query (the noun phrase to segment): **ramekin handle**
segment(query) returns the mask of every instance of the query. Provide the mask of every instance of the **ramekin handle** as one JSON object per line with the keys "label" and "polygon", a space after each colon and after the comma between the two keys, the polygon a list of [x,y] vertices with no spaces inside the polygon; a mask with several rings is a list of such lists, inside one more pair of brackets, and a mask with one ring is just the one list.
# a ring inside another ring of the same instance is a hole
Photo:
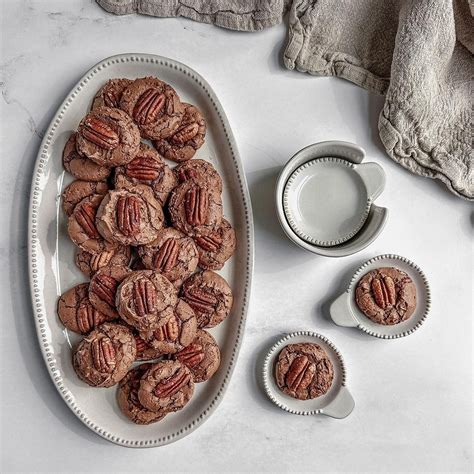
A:
{"label": "ramekin handle", "polygon": [[380,195],[383,190],[385,186],[385,173],[382,167],[378,163],[373,162],[357,165],[355,168],[358,173],[361,177],[367,189],[368,198],[373,201]]}
{"label": "ramekin handle", "polygon": [[352,396],[346,386],[342,386],[339,392],[331,403],[325,407],[321,409],[320,413],[324,415],[329,416],[333,418],[340,419],[347,417],[353,410],[355,406],[355,402]]}
{"label": "ramekin handle", "polygon": [[331,318],[336,325],[346,327],[357,327],[358,323],[354,316],[353,312],[350,306],[349,296],[348,292],[344,292],[331,304],[330,309],[330,314]]}

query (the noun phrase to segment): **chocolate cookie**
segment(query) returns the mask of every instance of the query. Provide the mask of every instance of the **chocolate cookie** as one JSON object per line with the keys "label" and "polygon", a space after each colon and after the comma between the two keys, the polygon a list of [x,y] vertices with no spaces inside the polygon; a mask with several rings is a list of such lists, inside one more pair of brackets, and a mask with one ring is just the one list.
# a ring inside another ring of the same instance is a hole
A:
{"label": "chocolate cookie", "polygon": [[334,371],[333,366],[326,352],[319,345],[312,343],[300,343],[296,344],[290,344],[283,348],[278,357],[275,367],[275,377],[278,387],[286,394],[294,398],[302,400],[312,399],[324,395],[330,388],[332,384],[334,376]]}
{"label": "chocolate cookie", "polygon": [[194,274],[184,282],[181,292],[181,297],[192,307],[196,314],[199,328],[210,328],[215,326],[222,322],[229,314],[232,306],[233,300],[232,292],[226,280],[216,273],[208,270],[200,272]]}
{"label": "chocolate cookie", "polygon": [[153,411],[158,411],[175,412],[183,408],[191,398],[194,391],[194,384],[192,375],[189,369],[178,361],[165,360],[167,361],[161,361],[151,366],[149,370],[142,376],[138,393],[138,398],[141,404],[146,408]]}
{"label": "chocolate cookie", "polygon": [[120,108],[126,112],[133,119],[140,129],[142,137],[152,140],[157,140],[171,136],[177,129],[184,114],[184,107],[174,89],[163,81],[153,77],[144,77],[136,80],[124,90],[120,102]]}
{"label": "chocolate cookie", "polygon": [[99,90],[94,98],[91,109],[93,110],[104,106],[112,108],[118,108],[122,94],[125,88],[129,86],[133,81],[128,79],[122,78],[118,78],[116,79],[112,79],[106,82]]}
{"label": "chocolate cookie", "polygon": [[153,347],[149,344],[141,337],[136,329],[132,328],[132,331],[134,335],[136,344],[137,350],[136,360],[151,360],[159,358],[163,355],[160,350]]}
{"label": "chocolate cookie", "polygon": [[118,246],[117,248],[107,251],[105,251],[95,254],[90,253],[79,249],[76,255],[75,262],[79,269],[85,274],[90,277],[94,274],[101,268],[111,265],[119,265],[128,266],[131,258],[131,248],[128,246]]}
{"label": "chocolate cookie", "polygon": [[180,298],[174,309],[173,315],[169,317],[167,321],[156,328],[149,327],[144,330],[140,331],[140,337],[150,346],[160,351],[161,354],[172,354],[181,350],[192,342],[196,334],[197,326],[197,320],[193,309]]}
{"label": "chocolate cookie", "polygon": [[179,352],[175,354],[175,358],[188,367],[192,373],[195,383],[204,382],[211,378],[218,369],[220,364],[220,351],[217,343],[210,333],[204,330],[198,329],[195,338],[192,343]]}
{"label": "chocolate cookie", "polygon": [[69,216],[71,215],[76,205],[85,198],[97,194],[104,195],[107,193],[109,188],[106,182],[95,182],[91,181],[75,180],[66,187],[62,194],[62,207],[65,213]]}
{"label": "chocolate cookie", "polygon": [[96,222],[98,231],[106,240],[124,245],[140,245],[149,243],[156,238],[158,231],[162,228],[164,217],[161,205],[154,197],[150,187],[143,185],[138,185],[133,187],[111,191],[104,197],[98,210]]}
{"label": "chocolate cookie", "polygon": [[109,242],[102,237],[99,232],[96,223],[96,215],[100,204],[103,199],[103,195],[94,194],[80,201],[75,207],[68,221],[68,233],[72,241],[83,250],[92,253],[98,253],[115,249],[117,244]]}
{"label": "chocolate cookie", "polygon": [[76,178],[87,181],[104,181],[110,174],[111,169],[97,164],[77,151],[76,146],[76,132],[73,132],[66,143],[63,153],[63,165],[66,170]]}
{"label": "chocolate cookie", "polygon": [[136,157],[130,162],[127,165],[115,168],[114,180],[116,189],[125,188],[138,184],[145,184],[151,187],[155,197],[161,205],[165,204],[171,191],[177,184],[177,180],[174,173],[166,164],[159,154],[146,144],[142,143]]}
{"label": "chocolate cookie", "polygon": [[357,305],[362,312],[370,319],[376,323],[384,325],[395,325],[410,318],[416,307],[416,288],[414,283],[408,274],[396,268],[385,267],[376,269],[371,271],[362,277],[357,286],[355,296]]}
{"label": "chocolate cookie", "polygon": [[198,263],[198,251],[196,245],[192,239],[174,228],[169,227],[160,230],[155,240],[148,245],[138,247],[138,254],[144,266],[149,269],[155,270],[161,273],[177,287],[196,270]]}
{"label": "chocolate cookie", "polygon": [[147,363],[140,365],[129,371],[127,375],[120,382],[117,394],[117,402],[122,412],[132,421],[137,424],[145,425],[156,422],[162,419],[166,416],[167,412],[163,410],[151,411],[142,406],[138,398],[138,392],[142,376],[149,370],[152,365],[153,364]]}
{"label": "chocolate cookie", "polygon": [[111,323],[104,323],[84,338],[74,352],[73,357],[73,363],[75,371],[79,378],[88,384],[95,387],[109,387],[114,385],[124,378],[135,359],[136,355],[135,341],[130,330],[123,325]]}
{"label": "chocolate cookie", "polygon": [[102,313],[93,307],[89,300],[88,293],[89,283],[82,283],[66,291],[60,298],[58,302],[58,308],[57,312],[60,319],[63,324],[67,329],[80,334],[86,334],[104,322],[114,319]]}
{"label": "chocolate cookie", "polygon": [[127,267],[120,265],[111,265],[102,268],[95,273],[91,279],[89,287],[89,299],[93,306],[100,311],[110,317],[118,317],[118,313],[116,303],[116,296],[117,290],[120,284],[131,272]]}
{"label": "chocolate cookie", "polygon": [[221,224],[217,229],[213,230],[206,229],[197,235],[194,240],[197,245],[199,256],[199,266],[203,269],[219,270],[223,267],[225,262],[232,256],[235,251],[236,245],[236,239],[234,230],[228,221],[223,218]]}
{"label": "chocolate cookie", "polygon": [[213,190],[206,187],[202,187],[192,181],[185,181],[173,190],[170,197],[168,208],[173,226],[179,230],[190,236],[198,235],[216,227],[220,225],[222,218],[222,203],[220,194]]}
{"label": "chocolate cookie", "polygon": [[180,164],[173,169],[174,172],[177,178],[180,183],[190,180],[201,186],[204,186],[217,191],[218,193],[222,193],[222,179],[211,163],[207,161],[199,159],[195,159]]}
{"label": "chocolate cookie", "polygon": [[125,164],[132,160],[138,152],[140,144],[140,133],[138,128],[129,116],[121,110],[116,108],[100,107],[89,113],[79,124],[76,141],[76,146],[78,151],[98,164],[102,166],[111,167]]}
{"label": "chocolate cookie", "polygon": [[116,301],[119,314],[126,323],[140,331],[156,328],[162,324],[173,314],[173,310],[177,302],[177,292],[173,285],[164,277],[158,273],[150,270],[134,271],[126,278],[121,283],[117,291]]}
{"label": "chocolate cookie", "polygon": [[153,143],[161,155],[170,160],[177,162],[181,162],[189,160],[193,157],[197,150],[203,144],[206,131],[206,123],[200,111],[194,106],[183,102],[185,111],[182,119],[176,131],[169,138],[154,141]]}

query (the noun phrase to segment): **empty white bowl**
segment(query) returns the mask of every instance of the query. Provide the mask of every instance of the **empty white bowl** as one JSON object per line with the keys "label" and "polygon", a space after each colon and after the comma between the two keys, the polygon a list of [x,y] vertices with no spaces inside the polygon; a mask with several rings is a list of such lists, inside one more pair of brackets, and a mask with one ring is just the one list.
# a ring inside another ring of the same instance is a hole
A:
{"label": "empty white bowl", "polygon": [[372,203],[384,189],[385,181],[385,173],[377,163],[361,163],[366,154],[362,148],[350,143],[331,141],[311,145],[301,150],[291,158],[280,173],[276,190],[276,199],[277,213],[283,229],[289,238],[299,246],[319,255],[338,257],[352,254],[361,250],[370,244],[381,232],[388,216],[388,210]]}

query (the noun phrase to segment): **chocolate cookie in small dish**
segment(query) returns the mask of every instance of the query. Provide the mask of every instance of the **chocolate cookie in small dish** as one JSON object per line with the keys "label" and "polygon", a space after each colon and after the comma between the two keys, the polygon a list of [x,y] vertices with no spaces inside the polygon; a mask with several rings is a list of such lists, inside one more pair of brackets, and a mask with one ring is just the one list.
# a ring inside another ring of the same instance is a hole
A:
{"label": "chocolate cookie in small dish", "polygon": [[146,373],[142,376],[138,392],[138,398],[141,404],[149,410],[158,412],[165,411],[168,413],[177,411],[181,409],[188,403],[192,396],[194,391],[194,386],[193,377],[189,369],[178,361],[165,360],[152,365]]}
{"label": "chocolate cookie in small dish", "polygon": [[88,384],[95,387],[109,387],[114,385],[124,378],[135,359],[136,355],[135,341],[130,330],[123,325],[111,323],[104,323],[84,338],[74,352],[73,357],[73,362],[74,368],[79,378]]}
{"label": "chocolate cookie in small dish", "polygon": [[107,167],[119,166],[130,162],[136,155],[139,149],[140,143],[140,133],[138,127],[126,113],[119,109],[106,107],[99,107],[91,112],[80,122],[77,133],[76,146],[78,152],[90,159],[99,165]]}
{"label": "chocolate cookie in small dish", "polygon": [[216,326],[226,319],[230,312],[233,302],[233,297],[232,292],[226,280],[215,272],[207,270],[200,272],[194,274],[184,282],[181,292],[181,298],[185,300],[192,308],[195,311],[199,328],[210,328]]}
{"label": "chocolate cookie in small dish", "polygon": [[151,368],[152,364],[148,363],[144,363],[130,370],[126,376],[120,382],[117,394],[117,401],[120,408],[125,415],[132,421],[137,424],[145,425],[156,422],[164,418],[167,413],[165,410],[151,411],[144,407],[140,402],[138,398],[138,392],[141,380],[145,373]]}
{"label": "chocolate cookie in small dish", "polygon": [[174,173],[166,164],[160,155],[153,149],[146,144],[142,143],[136,157],[126,165],[115,168],[114,183],[116,189],[127,189],[131,186],[138,184],[144,184],[151,187],[155,197],[161,205],[165,204],[171,191],[177,184],[177,180]]}
{"label": "chocolate cookie in small dish", "polygon": [[98,194],[103,196],[108,192],[109,188],[108,184],[104,181],[99,182],[79,180],[75,180],[66,187],[62,194],[62,207],[67,216],[70,216],[73,212],[76,205],[85,198]]}
{"label": "chocolate cookie in small dish", "polygon": [[91,109],[93,110],[104,106],[112,108],[118,108],[119,106],[123,91],[134,81],[124,78],[118,78],[109,80],[101,87],[94,98]]}
{"label": "chocolate cookie in small dish", "polygon": [[393,325],[398,324],[410,318],[416,307],[416,288],[414,283],[408,274],[396,268],[390,267],[384,267],[370,271],[361,278],[355,290],[355,297],[357,305],[362,312],[370,319],[376,323],[384,325]]}
{"label": "chocolate cookie in small dish", "polygon": [[146,330],[151,330],[158,327],[166,322],[172,315],[177,302],[177,292],[173,285],[163,276],[157,272],[149,270],[134,271],[130,275],[123,279],[118,289],[116,299],[118,311],[121,317],[125,322],[139,331]]}
{"label": "chocolate cookie in small dish", "polygon": [[330,388],[332,384],[334,376],[334,368],[327,354],[322,347],[317,344],[311,343],[298,343],[294,344],[289,344],[280,351],[275,367],[275,377],[278,387],[286,394],[294,398],[301,400],[306,400],[315,398],[324,395]]}
{"label": "chocolate cookie in small dish", "polygon": [[59,299],[57,312],[60,319],[63,324],[67,329],[80,334],[86,334],[103,323],[114,319],[117,317],[104,314],[92,306],[88,294],[89,283],[82,283],[66,291]]}
{"label": "chocolate cookie in small dish", "polygon": [[126,189],[120,189],[109,192],[102,201],[97,213],[97,229],[106,240],[124,245],[131,245],[135,246],[146,244],[156,239],[158,231],[162,228],[164,217],[161,205],[154,196],[151,187],[143,185],[137,185]]}
{"label": "chocolate cookie in small dish", "polygon": [[117,244],[106,240],[99,232],[96,221],[96,216],[100,205],[104,197],[103,195],[95,194],[83,199],[75,206],[73,211],[68,220],[68,233],[72,241],[81,249],[87,252],[96,254],[105,251],[113,251],[117,246]]}
{"label": "chocolate cookie in small dish", "polygon": [[181,232],[171,227],[167,227],[160,230],[155,240],[147,245],[138,247],[138,254],[143,264],[146,268],[160,272],[177,287],[196,270],[199,258],[197,246],[192,239]]}
{"label": "chocolate cookie in small dish", "polygon": [[203,144],[206,131],[206,123],[200,111],[194,105],[183,103],[185,111],[182,119],[176,131],[169,138],[154,141],[153,143],[161,155],[170,160],[177,162],[181,162],[189,160],[194,156],[196,152]]}
{"label": "chocolate cookie in small dish", "polygon": [[131,258],[131,247],[119,245],[117,247],[111,250],[99,252],[100,253],[95,254],[80,250],[76,253],[75,262],[78,268],[86,275],[90,277],[94,275],[99,270],[104,267],[112,265],[119,265],[128,266]]}
{"label": "chocolate cookie in small dish", "polygon": [[166,322],[161,323],[159,327],[150,326],[139,332],[140,337],[150,346],[156,349],[162,354],[172,354],[181,350],[190,344],[195,337],[197,328],[197,320],[193,309],[183,300],[179,299],[171,315],[167,318]]}
{"label": "chocolate cookie in small dish", "polygon": [[130,116],[139,127],[142,137],[152,140],[157,140],[169,137],[176,131],[181,121],[184,114],[184,107],[174,89],[163,81],[153,77],[144,77],[136,80],[123,91],[120,103],[120,108]]}
{"label": "chocolate cookie in small dish", "polygon": [[194,381],[196,383],[207,381],[213,376],[218,369],[220,364],[220,350],[217,343],[211,334],[198,328],[195,339],[186,347],[173,356],[178,360],[189,368],[193,375]]}
{"label": "chocolate cookie in small dish", "polygon": [[222,191],[222,179],[214,167],[210,162],[200,159],[192,159],[194,160],[187,161],[180,164],[173,169],[179,183],[182,183],[186,181],[192,181],[202,187],[206,187],[216,191],[220,194]]}
{"label": "chocolate cookie in small dish", "polygon": [[234,230],[228,221],[223,218],[220,226],[215,229],[204,229],[198,233],[194,239],[199,253],[199,266],[203,269],[216,270],[220,270],[228,259],[234,254],[236,246],[236,240]]}
{"label": "chocolate cookie in small dish", "polygon": [[186,181],[174,189],[170,198],[168,208],[173,226],[182,232],[190,236],[195,236],[217,227],[221,223],[222,217],[222,203],[220,194],[214,190],[207,187],[197,184],[192,181]]}
{"label": "chocolate cookie in small dish", "polygon": [[89,181],[103,181],[109,176],[111,171],[110,168],[100,165],[91,160],[78,151],[76,147],[76,132],[73,132],[66,143],[63,153],[63,165],[67,172],[68,172],[78,179]]}
{"label": "chocolate cookie in small dish", "polygon": [[100,269],[92,276],[89,288],[89,300],[94,307],[101,312],[112,318],[118,317],[116,302],[116,294],[120,283],[132,272],[128,267],[121,265],[110,265]]}

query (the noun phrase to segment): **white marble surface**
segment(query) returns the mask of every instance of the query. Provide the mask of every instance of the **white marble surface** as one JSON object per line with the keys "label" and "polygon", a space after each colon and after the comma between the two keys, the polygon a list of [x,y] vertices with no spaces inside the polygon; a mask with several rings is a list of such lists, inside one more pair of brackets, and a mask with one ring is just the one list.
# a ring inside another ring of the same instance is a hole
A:
{"label": "white marble surface", "polygon": [[[377,135],[376,123],[382,100],[348,83],[332,78],[317,78],[284,70],[279,59],[285,39],[285,26],[254,34],[232,32],[183,20],[109,16],[91,1],[8,1],[2,1],[1,106],[1,149],[0,208],[4,232],[0,233],[1,297],[1,471],[221,471],[469,471],[472,467],[472,206],[451,195],[438,183],[411,175],[385,156]],[[114,446],[92,433],[71,413],[56,392],[44,368],[33,327],[27,276],[27,207],[32,168],[42,134],[64,96],[84,71],[102,58],[122,52],[148,52],[172,57],[194,67],[211,83],[226,110],[240,148],[252,196],[256,228],[256,265],[251,306],[241,354],[229,390],[214,416],[192,435],[170,446],[148,450],[134,450]],[[378,201],[391,209],[388,225],[378,240],[359,255],[336,260],[313,256],[293,246],[280,231],[273,209],[273,189],[276,172],[296,150],[310,143],[330,139],[349,140],[365,147],[371,160],[381,163],[387,173],[387,188]],[[398,253],[416,261],[427,273],[433,291],[433,307],[427,323],[414,335],[397,341],[378,340],[353,330],[338,328],[326,319],[327,302],[344,287],[352,270],[368,258],[384,252]],[[280,334],[299,329],[315,330],[329,337],[341,350],[348,366],[348,384],[357,402],[353,414],[345,420],[291,416],[268,403],[257,382],[262,351]]]}

